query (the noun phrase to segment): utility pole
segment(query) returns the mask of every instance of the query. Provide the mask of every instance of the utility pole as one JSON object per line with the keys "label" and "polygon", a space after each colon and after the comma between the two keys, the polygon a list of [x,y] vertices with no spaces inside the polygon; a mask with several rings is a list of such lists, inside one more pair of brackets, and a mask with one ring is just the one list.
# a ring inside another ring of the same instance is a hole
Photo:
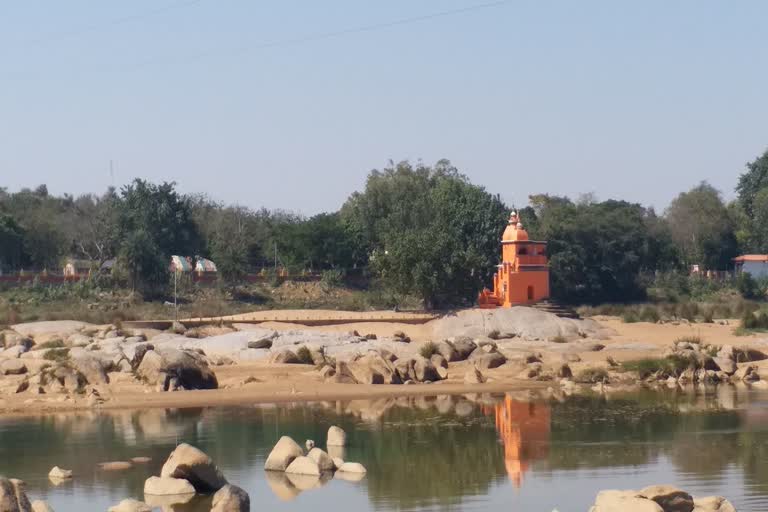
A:
{"label": "utility pole", "polygon": [[274,267],[276,274],[277,272],[278,261],[277,252],[277,244],[278,243],[274,242]]}

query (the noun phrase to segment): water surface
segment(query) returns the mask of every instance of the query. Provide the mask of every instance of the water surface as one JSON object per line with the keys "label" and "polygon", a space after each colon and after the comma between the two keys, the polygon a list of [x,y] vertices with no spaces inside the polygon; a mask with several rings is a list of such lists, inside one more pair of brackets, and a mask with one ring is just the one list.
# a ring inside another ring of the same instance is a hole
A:
{"label": "water surface", "polygon": [[[58,512],[103,510],[127,497],[142,499],[143,481],[158,470],[177,442],[188,442],[211,454],[229,480],[250,493],[254,510],[353,510],[357,511],[504,510],[579,512],[587,511],[599,489],[637,488],[656,483],[673,483],[695,495],[725,494],[741,512],[768,511],[768,395],[725,386],[715,390],[635,395],[611,398],[587,397],[532,403],[517,395],[416,398],[225,408],[78,413],[0,419],[0,474],[26,480],[30,497],[47,499]],[[262,463],[280,435],[289,435],[301,442],[311,438],[322,446],[327,428],[334,423],[348,431],[349,444],[342,455],[346,460],[364,463],[369,472],[361,482],[293,478],[265,473]],[[125,471],[108,473],[97,468],[100,462],[128,459],[148,455],[154,461]],[[45,476],[53,465],[75,470],[75,479],[57,486]],[[209,510],[210,502],[200,502],[167,510],[190,511]]]}

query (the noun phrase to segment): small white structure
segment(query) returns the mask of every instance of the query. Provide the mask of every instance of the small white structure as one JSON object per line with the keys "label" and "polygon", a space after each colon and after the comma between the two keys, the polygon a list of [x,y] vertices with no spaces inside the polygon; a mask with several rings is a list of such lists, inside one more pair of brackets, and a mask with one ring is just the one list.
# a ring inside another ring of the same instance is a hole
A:
{"label": "small white structure", "polygon": [[737,274],[745,272],[751,275],[751,277],[756,278],[768,277],[768,254],[764,255],[744,255],[734,258],[735,268]]}

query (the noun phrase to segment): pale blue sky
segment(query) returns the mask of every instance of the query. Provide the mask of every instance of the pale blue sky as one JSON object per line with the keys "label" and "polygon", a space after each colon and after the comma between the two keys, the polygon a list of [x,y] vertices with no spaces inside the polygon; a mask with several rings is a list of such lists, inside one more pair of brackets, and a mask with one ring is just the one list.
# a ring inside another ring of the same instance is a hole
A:
{"label": "pale blue sky", "polygon": [[[114,159],[117,186],[135,177],[177,181],[184,192],[204,192],[216,199],[254,207],[285,208],[308,214],[337,209],[351,192],[362,188],[368,171],[402,159],[433,161],[447,157],[473,180],[512,203],[523,205],[530,193],[577,195],[593,191],[599,199],[622,198],[663,209],[677,193],[707,179],[730,197],[742,167],[768,147],[768,71],[767,2],[761,0],[515,1],[384,27],[390,22],[482,5],[484,0],[312,0],[130,0],[0,0],[0,184],[14,189],[46,182],[54,193],[101,192],[110,184],[109,161]],[[379,28],[323,38],[313,36],[372,26]]]}

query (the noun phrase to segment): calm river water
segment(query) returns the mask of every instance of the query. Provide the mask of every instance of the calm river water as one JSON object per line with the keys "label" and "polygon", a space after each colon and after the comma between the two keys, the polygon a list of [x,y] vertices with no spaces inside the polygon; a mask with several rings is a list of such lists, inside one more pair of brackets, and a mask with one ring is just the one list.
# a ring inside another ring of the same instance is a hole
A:
{"label": "calm river water", "polygon": [[[356,511],[503,510],[586,512],[599,490],[609,488],[637,488],[656,483],[672,483],[695,494],[721,494],[731,499],[740,512],[768,511],[768,394],[723,387],[718,390],[634,395],[618,398],[572,398],[562,402],[530,403],[516,395],[449,397],[199,409],[108,412],[0,419],[0,474],[26,480],[30,497],[47,499],[57,512],[103,511],[127,497],[143,498],[143,481],[158,470],[177,442],[186,441],[211,454],[229,480],[249,491],[254,510],[352,510]],[[284,477],[267,478],[262,463],[277,439],[285,433],[301,443],[312,438],[322,447],[327,427],[335,423],[348,430],[349,442],[344,459],[361,462],[369,469],[363,481],[292,481]],[[138,456],[152,456],[152,463],[112,474],[97,469],[100,462],[123,460]],[[53,465],[74,469],[75,479],[57,486],[45,477]],[[200,501],[177,511],[209,510],[209,504]]]}

